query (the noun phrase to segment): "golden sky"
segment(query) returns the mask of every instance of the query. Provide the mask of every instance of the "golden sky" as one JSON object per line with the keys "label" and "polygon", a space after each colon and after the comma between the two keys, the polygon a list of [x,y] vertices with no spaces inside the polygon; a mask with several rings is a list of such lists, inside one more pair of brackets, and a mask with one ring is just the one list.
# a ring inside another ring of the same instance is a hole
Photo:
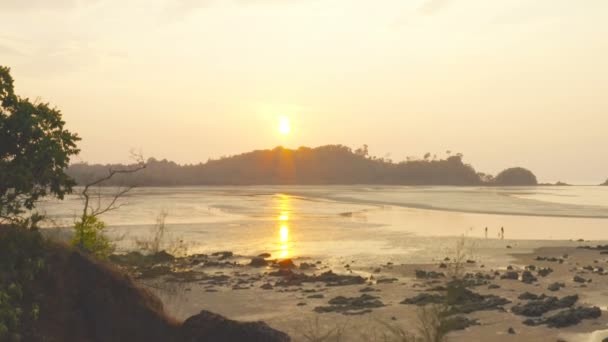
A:
{"label": "golden sky", "polygon": [[[132,148],[151,156],[189,163],[260,148],[311,146],[339,143],[355,147],[367,143],[372,154],[400,160],[427,152],[442,154],[447,150],[461,152],[479,171],[494,172],[515,164],[532,168],[542,181],[601,182],[608,176],[608,1],[602,0],[116,0],[0,0],[0,64],[11,66],[18,93],[52,103],[62,110],[69,127],[83,136],[80,160],[94,162],[126,161]],[[278,134],[278,117],[289,117],[292,127],[289,135]]]}

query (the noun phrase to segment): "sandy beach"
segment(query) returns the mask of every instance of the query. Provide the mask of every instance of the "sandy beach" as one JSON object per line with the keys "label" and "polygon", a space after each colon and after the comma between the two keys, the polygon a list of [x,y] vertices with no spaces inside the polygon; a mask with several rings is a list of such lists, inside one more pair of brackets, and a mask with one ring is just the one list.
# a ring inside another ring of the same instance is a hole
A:
{"label": "sandy beach", "polygon": [[[192,266],[185,268],[174,267],[171,272],[160,272],[158,277],[142,275],[140,282],[146,285],[162,299],[169,312],[178,318],[185,318],[204,309],[216,312],[235,320],[252,321],[263,320],[272,327],[289,333],[295,341],[308,341],[311,334],[323,335],[333,330],[332,340],[337,340],[336,333],[345,341],[382,341],[388,325],[412,332],[420,327],[420,306],[401,302],[421,295],[441,293],[441,287],[446,285],[454,259],[425,264],[402,264],[395,260],[373,266],[359,266],[356,259],[342,265],[329,265],[326,261],[301,258],[274,263],[272,256],[255,257],[216,253],[216,255],[202,255],[171,261],[166,264]],[[608,262],[608,256],[595,249],[579,248],[596,244],[584,241],[568,242],[571,246],[535,248],[532,252],[509,245],[510,241],[501,241],[506,247],[492,257],[475,253],[473,259],[464,258],[462,277],[474,280],[467,288],[475,294],[499,298],[506,303],[477,310],[462,315],[475,323],[465,329],[452,331],[448,335],[449,341],[512,341],[516,339],[530,341],[599,341],[608,336],[608,325],[606,290],[607,280],[604,268]],[[545,318],[579,307],[588,308],[597,307],[602,311],[599,317],[564,323],[565,327],[549,327],[545,324],[534,326],[522,323],[527,319]],[[540,315],[516,314],[516,306],[525,307],[532,302],[552,302],[548,297],[564,298],[578,295],[572,304],[557,308],[546,307]],[[351,303],[332,305],[340,297],[361,299]],[[557,282],[559,289],[555,291],[547,289]],[[449,253],[437,259],[451,258]],[[261,260],[266,260],[265,265],[255,264]],[[470,239],[465,241],[465,246],[471,246]],[[532,298],[543,294],[547,297]]]}

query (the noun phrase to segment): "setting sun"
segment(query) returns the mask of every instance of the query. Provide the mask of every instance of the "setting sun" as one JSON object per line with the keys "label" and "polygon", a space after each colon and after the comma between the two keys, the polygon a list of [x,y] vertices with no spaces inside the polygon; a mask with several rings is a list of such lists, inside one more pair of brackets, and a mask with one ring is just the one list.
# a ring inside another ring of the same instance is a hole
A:
{"label": "setting sun", "polygon": [[280,134],[285,135],[289,134],[291,131],[291,124],[289,118],[285,117],[279,117],[279,124],[278,129]]}

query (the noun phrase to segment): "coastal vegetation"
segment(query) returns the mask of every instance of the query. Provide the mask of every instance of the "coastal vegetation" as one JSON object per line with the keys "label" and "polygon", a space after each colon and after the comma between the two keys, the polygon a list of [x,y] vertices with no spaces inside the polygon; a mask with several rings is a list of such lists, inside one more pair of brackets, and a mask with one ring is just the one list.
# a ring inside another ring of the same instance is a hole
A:
{"label": "coastal vegetation", "polygon": [[[354,150],[344,145],[327,145],[314,148],[302,147],[295,149],[279,147],[269,150],[259,150],[197,164],[182,165],[166,160],[148,159],[146,169],[134,174],[121,174],[104,183],[104,185],[120,186],[126,184],[141,186],[229,185],[280,185],[289,184],[312,185],[347,184],[423,185],[453,185],[457,186],[498,185],[537,185],[536,178],[530,171],[520,168],[515,168],[502,171],[496,178],[476,171],[472,166],[464,162],[462,154],[449,154],[444,158],[431,157],[430,152],[421,158],[409,158],[405,161],[395,162],[388,159],[370,156],[366,146]],[[71,176],[80,184],[84,184],[103,175],[109,169],[124,169],[132,166],[118,164],[106,165],[79,163],[71,165],[67,172]]]}
{"label": "coastal vegetation", "polygon": [[530,170],[524,168],[518,167],[507,169],[501,172],[495,177],[494,182],[495,185],[506,186],[531,186],[539,184],[536,177]]}

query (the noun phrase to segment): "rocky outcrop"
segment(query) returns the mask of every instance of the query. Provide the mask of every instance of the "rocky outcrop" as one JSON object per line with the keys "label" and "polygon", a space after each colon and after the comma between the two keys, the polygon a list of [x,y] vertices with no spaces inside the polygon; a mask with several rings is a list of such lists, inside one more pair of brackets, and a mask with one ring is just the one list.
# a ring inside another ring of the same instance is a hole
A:
{"label": "rocky outcrop", "polygon": [[228,319],[220,315],[204,310],[198,314],[187,319],[180,328],[178,341],[187,342],[238,342],[242,341],[259,342],[287,342],[291,340],[288,335],[282,332],[273,329],[263,322],[239,322]]}

